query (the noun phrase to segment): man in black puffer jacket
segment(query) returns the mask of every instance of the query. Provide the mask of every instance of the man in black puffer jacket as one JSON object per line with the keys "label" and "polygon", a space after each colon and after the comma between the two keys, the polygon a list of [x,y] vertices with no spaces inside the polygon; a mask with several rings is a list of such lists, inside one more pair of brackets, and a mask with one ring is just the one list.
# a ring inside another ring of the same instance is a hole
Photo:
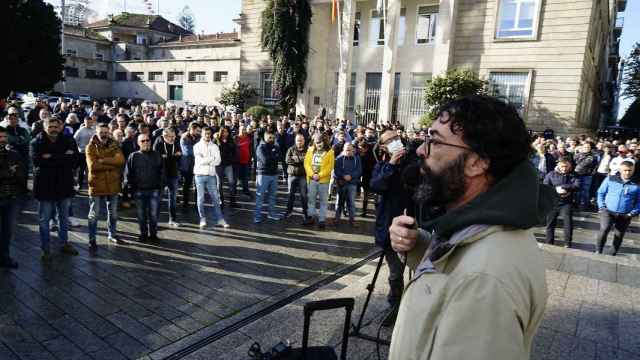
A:
{"label": "man in black puffer jacket", "polygon": [[555,170],[547,174],[543,182],[544,185],[552,186],[558,194],[560,199],[558,205],[547,215],[546,240],[547,244],[554,244],[555,234],[555,228],[558,216],[562,215],[563,219],[564,231],[565,247],[569,248],[572,244],[573,221],[572,216],[572,204],[574,195],[580,188],[580,181],[571,170],[571,164],[569,159],[560,159]]}
{"label": "man in black puffer jacket", "polygon": [[62,123],[59,119],[46,117],[42,122],[43,130],[31,143],[31,151],[34,170],[34,181],[33,188],[34,196],[39,202],[39,228],[42,251],[42,261],[50,261],[50,231],[49,222],[57,211],[59,221],[58,228],[58,237],[63,243],[62,252],[69,255],[77,255],[78,253],[68,241],[69,211],[72,199],[75,195],[73,173],[78,164],[79,157],[77,144],[72,137],[62,134]]}
{"label": "man in black puffer jacket", "polygon": [[4,128],[0,127],[0,268],[7,268],[16,269],[18,265],[10,256],[10,244],[14,236],[16,220],[18,214],[20,197],[24,195],[26,191],[26,186],[27,172],[24,160],[18,152],[10,148],[8,144],[8,131]]}
{"label": "man in black puffer jacket", "polygon": [[307,217],[307,208],[308,204],[307,195],[307,191],[306,172],[304,166],[304,162],[307,150],[304,135],[298,133],[295,137],[295,145],[291,146],[287,151],[286,156],[287,171],[288,175],[287,181],[288,185],[288,194],[287,209],[284,217],[289,217],[292,213],[296,192],[299,192],[304,216],[305,220]]}
{"label": "man in black puffer jacket", "polygon": [[140,134],[138,137],[138,145],[140,150],[131,154],[127,161],[126,169],[127,177],[127,183],[130,188],[136,202],[138,223],[140,230],[140,242],[154,241],[158,241],[157,233],[158,211],[160,192],[163,181],[163,160],[160,154],[151,149],[151,137],[147,134]]}
{"label": "man in black puffer jacket", "polygon": [[578,201],[579,209],[582,211],[586,210],[589,206],[590,195],[590,191],[593,175],[596,171],[598,163],[595,155],[592,151],[591,143],[586,142],[580,147],[580,152],[575,157],[575,173],[577,174],[580,181],[580,187],[578,197]]}
{"label": "man in black puffer jacket", "polygon": [[281,219],[275,209],[277,189],[277,185],[278,163],[280,159],[280,150],[275,144],[275,135],[269,131],[264,134],[264,141],[257,147],[256,154],[257,159],[256,196],[256,207],[254,213],[254,223],[258,224],[262,222],[262,205],[264,196],[268,196],[268,218],[272,220],[277,221]]}

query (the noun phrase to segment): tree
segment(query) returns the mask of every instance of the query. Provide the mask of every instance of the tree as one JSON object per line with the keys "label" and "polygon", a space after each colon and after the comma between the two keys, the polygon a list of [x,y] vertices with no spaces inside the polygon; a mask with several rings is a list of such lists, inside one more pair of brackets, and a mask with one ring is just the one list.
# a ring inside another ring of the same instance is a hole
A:
{"label": "tree", "polygon": [[280,105],[286,114],[295,105],[299,91],[303,90],[307,75],[306,67],[309,50],[308,38],[312,14],[308,0],[270,0],[262,15],[262,46],[269,54],[273,63],[273,83],[280,98]]}
{"label": "tree", "polygon": [[231,88],[225,88],[222,90],[219,102],[225,106],[232,106],[236,108],[236,112],[240,112],[244,110],[245,102],[249,99],[254,97],[258,95],[258,92],[253,88],[250,85],[239,82],[235,82]]}
{"label": "tree", "polygon": [[61,21],[57,16],[53,6],[40,0],[7,0],[5,8],[6,14],[2,16],[5,20],[3,42],[5,64],[4,68],[6,69],[0,82],[0,96],[5,97],[13,90],[18,91],[48,91],[63,78],[62,73],[65,60],[60,50]]}
{"label": "tree", "polygon": [[626,98],[636,98],[640,97],[640,42],[637,42],[631,52],[629,56],[625,61],[625,65],[623,83],[625,86],[625,88],[621,95]]}
{"label": "tree", "polygon": [[630,105],[625,114],[621,119],[619,125],[625,127],[640,129],[640,98],[636,98],[636,100]]}
{"label": "tree", "polygon": [[188,5],[185,5],[182,10],[178,16],[178,21],[181,27],[182,27],[192,33],[195,31],[195,17],[193,13]]}
{"label": "tree", "polygon": [[474,95],[485,94],[487,91],[487,82],[479,78],[475,72],[467,69],[454,69],[449,71],[445,74],[434,78],[426,83],[424,94],[424,101],[430,111],[421,118],[421,123],[428,125],[437,117],[437,110],[443,105],[457,98],[469,95]]}

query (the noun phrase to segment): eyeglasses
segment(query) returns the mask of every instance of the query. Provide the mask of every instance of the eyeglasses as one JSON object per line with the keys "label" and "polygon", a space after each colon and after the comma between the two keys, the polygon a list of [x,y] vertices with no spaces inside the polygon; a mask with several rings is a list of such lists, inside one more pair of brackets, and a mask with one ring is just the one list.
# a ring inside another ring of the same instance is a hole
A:
{"label": "eyeglasses", "polygon": [[138,141],[142,143],[149,142],[151,141],[149,139],[142,139],[144,140],[140,140]]}
{"label": "eyeglasses", "polygon": [[426,154],[428,157],[430,154],[432,144],[435,144],[449,146],[467,150],[473,150],[471,148],[467,146],[463,146],[455,144],[448,143],[437,140],[435,140],[432,136],[428,135],[425,137],[426,151],[427,149]]}

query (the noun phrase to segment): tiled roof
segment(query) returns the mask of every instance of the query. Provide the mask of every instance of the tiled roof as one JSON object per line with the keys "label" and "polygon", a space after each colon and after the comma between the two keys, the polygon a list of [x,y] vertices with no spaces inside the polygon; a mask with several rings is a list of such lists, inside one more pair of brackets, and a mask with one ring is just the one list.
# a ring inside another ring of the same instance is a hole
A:
{"label": "tiled roof", "polygon": [[64,30],[65,35],[69,35],[81,37],[93,40],[101,41],[105,41],[109,42],[109,40],[96,32],[90,29],[76,26],[65,25]]}
{"label": "tiled roof", "polygon": [[206,34],[200,35],[189,35],[156,44],[157,45],[168,45],[190,43],[197,43],[204,42],[208,43],[223,42],[227,42],[239,40],[238,33],[236,32],[231,32],[227,33]]}
{"label": "tiled roof", "polygon": [[121,14],[94,22],[87,25],[88,28],[98,28],[112,26],[122,26],[152,30],[179,35],[189,35],[192,33],[176,24],[170,22],[161,16],[157,15],[136,14],[124,12]]}

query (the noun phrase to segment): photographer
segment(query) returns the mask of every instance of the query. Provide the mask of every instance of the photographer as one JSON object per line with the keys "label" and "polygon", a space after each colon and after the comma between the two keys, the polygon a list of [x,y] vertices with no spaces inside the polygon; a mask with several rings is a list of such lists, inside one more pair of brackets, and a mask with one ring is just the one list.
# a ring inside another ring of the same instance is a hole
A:
{"label": "photographer", "polygon": [[483,96],[469,96],[452,101],[441,108],[425,142],[417,151],[422,158],[422,181],[413,199],[442,209],[442,214],[414,229],[417,219],[407,216],[396,216],[389,230],[392,248],[397,252],[406,255],[407,265],[416,272],[404,292],[392,338],[389,359],[529,359],[534,336],[542,319],[547,299],[544,262],[531,228],[537,225],[553,207],[557,197],[549,187],[539,184],[536,170],[528,160],[531,152],[530,139],[523,120],[512,106],[494,98]]}
{"label": "photographer", "polygon": [[394,312],[384,320],[384,326],[391,326],[395,320],[395,316],[403,291],[403,266],[398,256],[391,247],[389,235],[389,228],[393,218],[403,214],[404,210],[410,207],[410,196],[403,183],[402,173],[409,163],[406,150],[395,130],[386,130],[380,137],[379,148],[382,152],[383,159],[375,165],[370,182],[370,190],[380,196],[376,208],[375,239],[376,245],[383,249],[385,258],[389,268],[389,278],[390,292],[387,297],[391,309],[395,308]]}

